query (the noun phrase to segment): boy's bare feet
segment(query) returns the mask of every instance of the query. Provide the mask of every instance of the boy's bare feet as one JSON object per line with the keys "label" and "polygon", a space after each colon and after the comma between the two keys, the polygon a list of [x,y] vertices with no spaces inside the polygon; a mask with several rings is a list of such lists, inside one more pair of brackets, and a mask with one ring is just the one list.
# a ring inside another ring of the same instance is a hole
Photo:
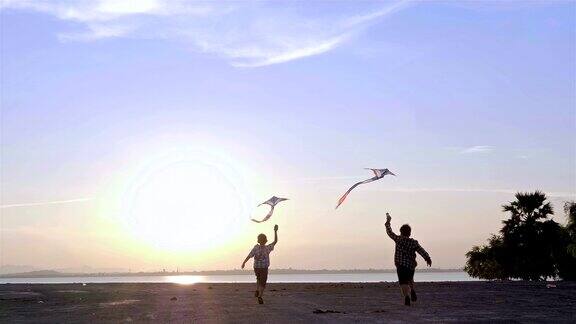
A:
{"label": "boy's bare feet", "polygon": [[263,304],[264,302],[262,298],[263,297],[258,297],[258,302],[259,304]]}

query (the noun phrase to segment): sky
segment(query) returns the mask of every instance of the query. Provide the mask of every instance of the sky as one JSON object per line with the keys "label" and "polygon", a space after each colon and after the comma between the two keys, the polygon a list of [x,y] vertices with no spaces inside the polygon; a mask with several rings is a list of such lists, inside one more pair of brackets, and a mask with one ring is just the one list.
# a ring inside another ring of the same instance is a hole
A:
{"label": "sky", "polygon": [[[434,267],[452,268],[464,266],[466,252],[498,231],[506,216],[500,206],[513,200],[515,191],[544,190],[556,210],[555,220],[564,224],[562,202],[576,199],[576,3],[572,1],[268,2],[197,2],[158,0],[32,1],[2,0],[1,9],[1,154],[0,265],[27,265],[39,269],[201,270],[238,268],[261,232],[273,237],[273,224],[279,224],[279,242],[272,256],[272,268],[321,269],[393,268],[393,242],[385,235],[385,212],[391,212],[393,229],[409,222],[414,236],[431,255]],[[340,208],[334,209],[339,196],[354,183],[373,176],[366,168],[388,168],[397,175],[356,188]],[[258,224],[249,219],[263,217],[268,210],[259,204],[274,195],[290,199],[278,205],[270,221]]]}

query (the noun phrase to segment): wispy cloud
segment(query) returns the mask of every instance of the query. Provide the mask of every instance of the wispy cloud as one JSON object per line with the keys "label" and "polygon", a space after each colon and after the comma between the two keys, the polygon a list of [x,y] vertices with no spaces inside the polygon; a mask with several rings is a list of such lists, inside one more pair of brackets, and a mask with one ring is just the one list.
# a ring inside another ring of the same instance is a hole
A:
{"label": "wispy cloud", "polygon": [[86,197],[88,198],[80,198],[64,200],[47,201],[43,202],[20,203],[8,204],[0,205],[0,209],[14,208],[29,207],[39,206],[50,205],[56,205],[73,203],[84,202],[94,200],[94,198],[90,197]]}
{"label": "wispy cloud", "polygon": [[[121,37],[159,39],[178,42],[197,51],[218,56],[238,67],[255,67],[283,63],[328,52],[344,44],[369,26],[410,5],[411,1],[401,0],[374,4],[364,3],[354,12],[349,10],[323,10],[317,7],[327,4],[317,3],[309,6],[298,3],[237,2],[212,2],[173,0],[95,0],[91,1],[43,0],[4,0],[0,7],[5,10],[28,10],[46,13],[62,20],[76,22],[79,29],[58,34],[61,41],[90,41]],[[331,9],[337,5],[330,3]]]}
{"label": "wispy cloud", "polygon": [[347,35],[342,35],[328,40],[324,42],[317,44],[310,45],[309,47],[296,48],[290,51],[283,53],[279,53],[276,55],[265,56],[260,60],[249,62],[233,62],[232,65],[238,67],[254,67],[263,66],[287,62],[292,60],[320,54],[330,51],[340,45],[347,37]]}
{"label": "wispy cloud", "polygon": [[461,150],[460,153],[465,154],[484,153],[491,152],[496,148],[493,146],[484,145],[481,145],[477,146],[472,146]]}

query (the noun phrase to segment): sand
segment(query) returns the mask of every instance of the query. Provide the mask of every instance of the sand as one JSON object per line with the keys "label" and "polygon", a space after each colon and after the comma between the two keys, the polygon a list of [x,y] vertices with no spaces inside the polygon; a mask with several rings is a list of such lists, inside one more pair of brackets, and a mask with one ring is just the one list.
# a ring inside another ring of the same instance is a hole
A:
{"label": "sand", "polygon": [[420,283],[417,287],[419,300],[411,307],[403,306],[397,285],[393,283],[355,283],[313,284],[307,283],[269,284],[264,305],[259,305],[253,295],[253,284],[195,284],[191,285],[165,284],[58,284],[40,285],[8,284],[0,285],[0,323],[127,322],[193,322],[204,323],[227,322],[289,323],[377,322],[387,323],[436,321],[445,322],[576,322],[576,283],[556,283],[557,288],[547,288],[546,283],[512,282],[448,282],[444,283]]}

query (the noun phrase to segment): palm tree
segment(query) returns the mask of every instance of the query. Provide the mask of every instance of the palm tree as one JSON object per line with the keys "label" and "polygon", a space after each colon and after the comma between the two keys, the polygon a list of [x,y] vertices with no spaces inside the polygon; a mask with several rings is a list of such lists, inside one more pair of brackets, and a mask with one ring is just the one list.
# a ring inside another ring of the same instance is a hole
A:
{"label": "palm tree", "polygon": [[507,255],[501,261],[502,265],[512,277],[528,280],[540,280],[549,277],[554,277],[557,273],[553,256],[553,251],[556,245],[555,238],[560,228],[558,224],[552,220],[548,219],[554,212],[545,194],[539,191],[531,193],[519,193],[515,195],[516,200],[503,206],[503,210],[511,214],[508,220],[503,221],[504,225],[501,231],[504,246],[506,246]]}
{"label": "palm tree", "polygon": [[568,245],[567,249],[569,254],[576,258],[576,202],[572,201],[570,202],[566,202],[564,206],[564,210],[568,218],[568,222],[566,228],[572,240],[572,243]]}
{"label": "palm tree", "polygon": [[539,191],[535,191],[534,193],[526,193],[518,192],[515,196],[516,200],[507,205],[503,205],[503,211],[512,213],[510,220],[505,220],[503,224],[513,227],[523,222],[528,223],[533,223],[540,219],[545,219],[554,213],[550,203],[546,202],[547,198],[545,194]]}
{"label": "palm tree", "polygon": [[568,220],[567,229],[573,233],[576,233],[576,202],[572,201],[568,202],[566,202],[564,206],[564,210],[568,218]]}

